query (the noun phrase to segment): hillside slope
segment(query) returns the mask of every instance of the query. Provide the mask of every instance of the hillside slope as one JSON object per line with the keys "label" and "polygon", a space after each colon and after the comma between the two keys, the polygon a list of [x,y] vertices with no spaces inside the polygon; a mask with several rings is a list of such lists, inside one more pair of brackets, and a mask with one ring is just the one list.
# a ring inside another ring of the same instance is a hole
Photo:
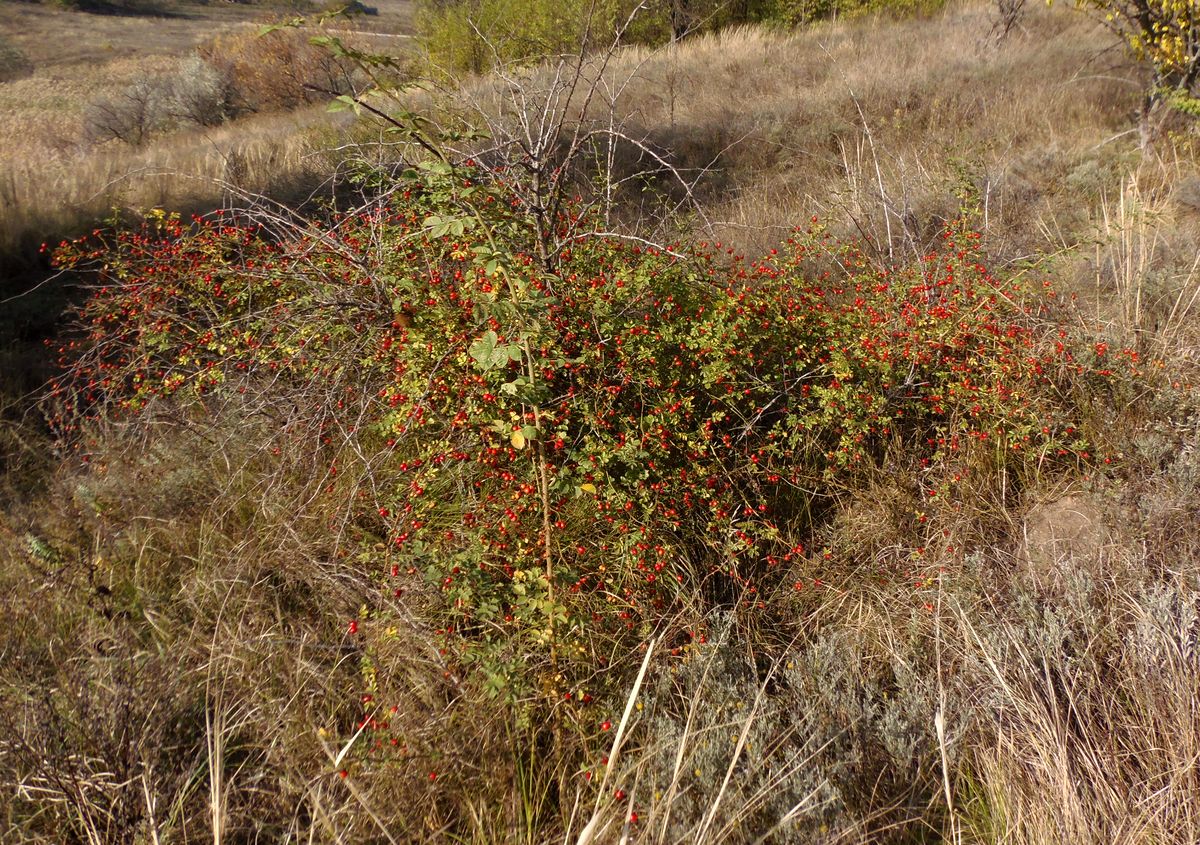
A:
{"label": "hillside slope", "polygon": [[[963,2],[925,19],[871,18],[785,33],[745,28],[611,56],[585,112],[585,124],[620,128],[607,173],[629,181],[598,184],[586,169],[555,217],[524,204],[522,175],[491,171],[499,135],[466,136],[481,160],[390,171],[405,134],[360,177],[382,194],[354,209],[301,216],[266,203],[193,221],[153,211],[139,228],[94,233],[57,251],[58,267],[96,284],[75,329],[47,349],[63,371],[41,412],[4,418],[0,489],[0,839],[16,842],[430,842],[1192,843],[1200,839],[1200,526],[1200,360],[1200,135],[1194,122],[1168,122],[1146,147],[1135,130],[1141,73],[1091,20],[1063,8],[1030,10],[1023,27],[997,43],[986,4]],[[555,77],[546,66],[403,95],[438,119],[513,120],[503,106]]]}

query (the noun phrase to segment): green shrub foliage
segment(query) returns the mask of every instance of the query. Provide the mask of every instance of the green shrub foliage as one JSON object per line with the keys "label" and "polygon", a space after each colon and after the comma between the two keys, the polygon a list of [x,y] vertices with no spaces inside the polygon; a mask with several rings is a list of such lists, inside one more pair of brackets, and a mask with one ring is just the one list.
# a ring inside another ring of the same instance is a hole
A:
{"label": "green shrub foliage", "polygon": [[821,20],[878,13],[900,15],[930,13],[940,8],[945,0],[744,0],[732,3],[715,0],[660,0],[641,4],[623,0],[426,0],[418,15],[418,28],[435,65],[449,71],[483,72],[499,64],[538,61],[549,56],[601,49],[611,44],[616,32],[624,43],[660,44],[696,33],[712,32],[731,25],[757,23],[793,27]]}
{"label": "green shrub foliage", "polygon": [[418,15],[418,24],[435,65],[451,71],[483,72],[498,64],[541,59],[545,57],[591,48],[610,40],[622,15],[621,4],[615,0],[593,3],[589,0],[462,0],[448,3],[437,2],[425,3]]}
{"label": "green shrub foliage", "polygon": [[[678,608],[684,594],[718,604],[752,600],[766,586],[792,583],[825,507],[843,491],[884,473],[915,469],[925,497],[953,497],[958,483],[977,487],[1003,475],[1008,486],[1088,457],[1070,386],[1090,373],[1046,314],[1054,300],[1042,284],[993,276],[979,261],[974,233],[955,229],[912,267],[879,267],[864,245],[837,240],[814,223],[759,260],[745,260],[712,243],[665,251],[612,237],[579,237],[549,274],[535,257],[535,231],[515,212],[507,189],[438,162],[411,172],[388,200],[320,228],[279,231],[223,217],[192,222],[158,214],[142,230],[65,244],[56,253],[59,265],[96,269],[99,287],[82,311],[87,333],[61,348],[66,372],[55,388],[64,435],[97,413],[135,421],[162,407],[204,409],[235,398],[241,411],[277,420],[280,432],[324,456],[329,490],[344,496],[355,517],[347,539],[392,592],[420,577],[439,596],[449,661],[483,668],[496,692],[511,688],[519,672],[557,690],[595,668],[583,645],[601,635],[628,646]],[[587,221],[569,209],[562,223],[585,231]]]}

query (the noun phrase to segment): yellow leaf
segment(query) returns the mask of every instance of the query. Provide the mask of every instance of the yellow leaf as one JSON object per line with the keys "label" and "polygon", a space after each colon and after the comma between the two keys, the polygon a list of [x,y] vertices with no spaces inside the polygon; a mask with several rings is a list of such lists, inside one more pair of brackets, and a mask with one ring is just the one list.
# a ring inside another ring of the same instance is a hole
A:
{"label": "yellow leaf", "polygon": [[524,449],[526,445],[526,437],[519,431],[514,431],[510,439],[511,444],[517,449]]}
{"label": "yellow leaf", "polygon": [[589,483],[584,484],[580,485],[580,489],[585,492],[593,494],[597,494],[597,488],[593,484]]}

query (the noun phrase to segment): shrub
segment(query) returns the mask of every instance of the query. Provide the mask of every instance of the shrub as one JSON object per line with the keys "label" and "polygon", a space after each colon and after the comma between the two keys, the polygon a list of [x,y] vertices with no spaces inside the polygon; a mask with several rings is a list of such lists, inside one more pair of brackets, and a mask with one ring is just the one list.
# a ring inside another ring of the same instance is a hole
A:
{"label": "shrub", "polygon": [[624,18],[620,3],[609,0],[599,3],[577,0],[558,2],[554,0],[465,0],[451,3],[430,2],[423,5],[418,16],[418,24],[426,48],[435,64],[447,70],[480,73],[500,64],[515,62],[534,62],[548,56],[577,52],[588,35],[592,46],[608,41]]}
{"label": "shrub", "polygon": [[201,126],[218,126],[236,114],[237,91],[231,77],[197,55],[184,60],[171,81],[168,110],[175,119]]}
{"label": "shrub", "polygon": [[70,244],[58,252],[60,265],[102,264],[102,287],[87,306],[88,340],[66,357],[72,368],[58,394],[129,415],[167,400],[211,403],[251,395],[268,417],[281,407],[298,408],[297,436],[314,435],[331,485],[349,485],[363,559],[397,585],[420,574],[443,594],[446,648],[462,665],[482,668],[495,692],[517,693],[532,676],[553,689],[594,671],[583,642],[637,640],[694,594],[721,605],[754,600],[760,588],[792,580],[814,553],[807,547],[831,501],[879,474],[911,467],[925,497],[953,500],[960,485],[1021,484],[1089,457],[1070,386],[1090,370],[1070,349],[1065,331],[1043,329],[1044,289],[995,278],[980,264],[969,232],[946,232],[941,248],[914,267],[873,268],[862,251],[813,228],[758,262],[731,260],[712,245],[674,256],[611,239],[583,239],[564,255],[556,275],[536,271],[530,223],[512,214],[504,186],[484,186],[437,164],[391,202],[282,242],[231,222],[199,223],[190,230],[170,218],[102,245]]}
{"label": "shrub", "polygon": [[28,76],[33,70],[32,64],[22,51],[21,51],[6,38],[0,36],[0,83]]}
{"label": "shrub", "polygon": [[609,46],[615,39],[632,44],[660,44],[699,32],[713,32],[725,26],[766,18],[750,3],[738,8],[716,0],[667,0],[655,3],[635,3],[624,0],[554,2],[547,0],[425,0],[416,19],[424,44],[435,65],[445,70],[481,73],[499,64],[533,64],[547,57],[591,52]]}
{"label": "shrub", "polygon": [[154,135],[187,124],[202,126],[216,126],[236,115],[238,97],[230,75],[196,55],[182,61],[176,72],[155,75],[137,81],[113,96],[102,97],[91,102],[85,110],[84,129],[86,138],[93,142],[119,141],[136,147],[142,145]]}
{"label": "shrub", "polygon": [[1155,88],[1190,95],[1200,83],[1200,17],[1195,3],[1185,0],[1074,0],[1077,7],[1091,9],[1099,13],[1111,29],[1119,35],[1138,59],[1147,63],[1153,72]]}
{"label": "shrub", "polygon": [[942,8],[945,0],[768,0],[759,11],[759,19],[781,23],[788,26],[798,26],[829,18],[849,18],[876,13],[896,15],[930,13]]}
{"label": "shrub", "polygon": [[433,62],[446,70],[479,73],[502,64],[535,62],[548,56],[584,52],[609,44],[615,32],[626,43],[659,44],[700,32],[713,32],[732,25],[758,22],[792,26],[804,25],[817,20],[875,13],[905,14],[928,13],[941,8],[945,0],[755,0],[734,4],[704,0],[668,0],[640,5],[621,0],[553,2],[549,0],[425,0],[418,16],[418,26]]}
{"label": "shrub", "polygon": [[282,28],[260,35],[253,32],[219,36],[200,48],[199,55],[230,88],[235,95],[236,109],[253,112],[289,110],[305,104],[328,99],[331,95],[349,91],[354,67],[325,49],[309,42],[309,33],[290,28]]}
{"label": "shrub", "polygon": [[329,0],[319,5],[317,10],[319,14],[326,15],[336,14],[348,17],[359,16],[367,16],[374,17],[379,15],[378,8],[364,3],[359,0]]}
{"label": "shrub", "polygon": [[91,102],[85,110],[84,121],[85,136],[92,142],[120,141],[136,147],[142,145],[156,132],[163,128],[168,118],[169,86],[162,77],[154,77],[135,82],[114,96],[100,98]]}
{"label": "shrub", "polygon": [[1151,79],[1142,105],[1139,128],[1143,150],[1152,145],[1163,132],[1166,118],[1175,112],[1195,118],[1200,117],[1200,29],[1200,15],[1194,0],[1073,0],[1074,7],[1092,12],[1121,40],[1127,49],[1150,73]]}

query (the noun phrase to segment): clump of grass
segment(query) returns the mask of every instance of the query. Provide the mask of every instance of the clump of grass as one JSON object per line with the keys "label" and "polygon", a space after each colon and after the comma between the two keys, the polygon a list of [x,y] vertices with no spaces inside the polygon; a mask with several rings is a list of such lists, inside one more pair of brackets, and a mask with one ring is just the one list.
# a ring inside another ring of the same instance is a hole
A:
{"label": "clump of grass", "polygon": [[22,51],[5,38],[0,37],[0,83],[18,79],[31,73],[33,69],[32,64]]}
{"label": "clump of grass", "polygon": [[[1103,574],[1094,579],[1080,573],[1063,593],[1049,597],[1025,580],[998,581],[988,573],[1006,563],[980,553],[945,569],[926,608],[900,587],[837,587],[815,603],[814,614],[792,618],[796,638],[781,647],[761,642],[750,652],[728,617],[710,618],[710,642],[691,644],[671,660],[659,661],[631,696],[630,741],[597,811],[587,820],[591,829],[652,842],[703,841],[757,842],[777,838],[842,842],[934,840],[978,842],[1115,841],[1126,835],[1184,844],[1195,836],[1197,783],[1191,774],[1196,736],[1194,649],[1197,621],[1195,585],[1160,572],[1133,549],[1105,546],[1094,563],[1078,560],[1079,569]],[[605,768],[595,762],[587,771],[597,777]]]}
{"label": "clump of grass", "polygon": [[989,696],[995,724],[973,743],[959,779],[962,833],[987,841],[1038,842],[1059,837],[1081,841],[1116,841],[1125,836],[1183,843],[1197,836],[1196,780],[1189,773],[1196,743],[1194,648],[1195,588],[1188,577],[1149,575],[1145,561],[1116,562],[1121,555],[1138,555],[1135,550],[1107,548],[1102,566],[1090,570],[1122,572],[1125,578],[1077,579],[1062,601],[1047,605],[1016,593],[1004,622],[986,632],[974,608],[955,608],[953,624],[966,634],[959,647],[983,675],[980,692]]}
{"label": "clump of grass", "polygon": [[[260,425],[229,423],[152,434],[137,447],[122,442],[118,432],[96,433],[87,474],[64,467],[34,510],[14,504],[3,518],[7,617],[25,621],[4,631],[4,714],[6,739],[0,777],[7,794],[9,833],[28,841],[54,841],[68,830],[86,842],[175,835],[186,825],[190,837],[208,829],[219,839],[288,829],[300,804],[317,813],[309,780],[330,770],[317,730],[348,731],[359,672],[355,646],[345,635],[344,619],[357,607],[363,587],[313,533],[301,478],[263,474],[257,443],[265,434]],[[269,768],[276,772],[268,789],[260,778]]]}

